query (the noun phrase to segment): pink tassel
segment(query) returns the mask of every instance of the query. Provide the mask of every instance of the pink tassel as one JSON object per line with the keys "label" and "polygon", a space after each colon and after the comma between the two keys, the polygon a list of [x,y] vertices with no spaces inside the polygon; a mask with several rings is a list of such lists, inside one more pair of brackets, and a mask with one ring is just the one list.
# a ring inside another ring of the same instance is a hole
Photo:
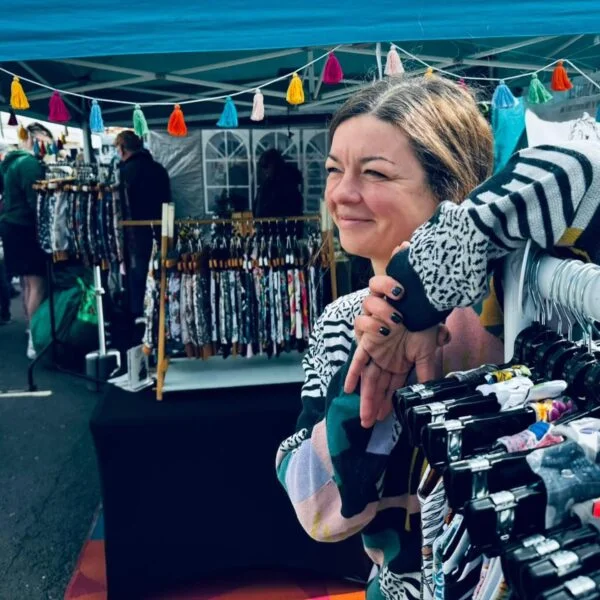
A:
{"label": "pink tassel", "polygon": [[332,85],[337,84],[341,82],[343,78],[343,73],[342,68],[339,61],[334,53],[330,53],[327,60],[323,70],[322,80],[324,84]]}
{"label": "pink tassel", "polygon": [[399,75],[403,75],[405,71],[403,66],[399,55],[394,45],[391,45],[387,56],[384,74],[388,76]]}
{"label": "pink tassel", "polygon": [[265,113],[264,108],[264,99],[260,89],[256,89],[253,101],[253,107],[250,119],[253,121],[258,122],[264,120]]}
{"label": "pink tassel", "polygon": [[468,86],[463,78],[462,77],[459,81],[459,85],[464,89],[467,89]]}
{"label": "pink tassel", "polygon": [[49,121],[56,123],[67,123],[72,118],[59,92],[55,91],[52,96],[49,103]]}

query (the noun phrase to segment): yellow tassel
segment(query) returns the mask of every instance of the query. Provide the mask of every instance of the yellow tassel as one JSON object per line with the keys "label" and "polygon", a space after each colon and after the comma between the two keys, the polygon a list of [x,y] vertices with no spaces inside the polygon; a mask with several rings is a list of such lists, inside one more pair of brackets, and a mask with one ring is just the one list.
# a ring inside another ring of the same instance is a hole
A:
{"label": "yellow tassel", "polygon": [[26,129],[21,125],[20,124],[18,131],[18,136],[19,140],[24,141],[28,140],[29,135]]}
{"label": "yellow tassel", "polygon": [[305,101],[303,86],[302,81],[299,77],[297,73],[294,73],[291,80],[287,91],[286,98],[288,103],[292,105],[299,105],[304,103]]}
{"label": "yellow tassel", "polygon": [[29,103],[22,86],[18,77],[15,76],[11,85],[11,96],[10,103],[12,108],[16,110],[26,110],[30,108]]}
{"label": "yellow tassel", "polygon": [[426,73],[424,74],[424,78],[427,79],[429,79],[433,77],[434,76],[434,72],[432,67],[428,67]]}

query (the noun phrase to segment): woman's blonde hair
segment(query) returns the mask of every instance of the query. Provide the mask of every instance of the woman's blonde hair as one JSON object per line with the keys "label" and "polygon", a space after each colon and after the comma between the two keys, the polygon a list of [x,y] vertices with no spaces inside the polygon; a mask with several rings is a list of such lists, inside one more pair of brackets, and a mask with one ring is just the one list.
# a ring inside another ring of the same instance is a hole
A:
{"label": "woman's blonde hair", "polygon": [[490,127],[480,112],[472,93],[458,84],[440,77],[422,78],[387,79],[363,89],[351,97],[334,116],[329,129],[330,139],[341,124],[351,118],[362,115],[372,115],[383,121],[396,126],[407,136],[418,159],[426,172],[431,190],[438,201],[448,200],[458,203],[462,202],[470,192],[491,175],[493,163],[493,145]]}

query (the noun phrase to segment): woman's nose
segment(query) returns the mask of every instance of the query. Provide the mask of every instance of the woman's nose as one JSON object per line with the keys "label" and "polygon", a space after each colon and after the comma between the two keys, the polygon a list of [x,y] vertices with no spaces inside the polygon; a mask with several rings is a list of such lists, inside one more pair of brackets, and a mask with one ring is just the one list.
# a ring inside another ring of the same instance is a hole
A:
{"label": "woman's nose", "polygon": [[337,204],[341,204],[356,203],[361,201],[361,194],[355,178],[350,173],[345,173],[340,178],[331,188],[330,195],[331,201]]}

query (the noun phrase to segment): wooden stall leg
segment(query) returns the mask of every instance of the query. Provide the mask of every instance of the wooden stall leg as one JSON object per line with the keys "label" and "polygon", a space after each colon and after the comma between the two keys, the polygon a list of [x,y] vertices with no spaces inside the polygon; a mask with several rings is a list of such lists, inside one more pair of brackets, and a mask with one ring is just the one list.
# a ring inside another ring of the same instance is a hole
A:
{"label": "wooden stall leg", "polygon": [[338,298],[337,281],[337,267],[336,263],[335,250],[334,237],[333,230],[329,229],[326,233],[327,239],[327,243],[330,271],[331,286],[332,298],[332,302]]}
{"label": "wooden stall leg", "polygon": [[166,286],[167,282],[166,271],[166,260],[169,246],[168,229],[168,204],[163,204],[160,256],[161,264],[159,310],[158,354],[157,361],[157,378],[156,399],[160,402],[163,398],[163,390],[167,367],[166,350]]}

